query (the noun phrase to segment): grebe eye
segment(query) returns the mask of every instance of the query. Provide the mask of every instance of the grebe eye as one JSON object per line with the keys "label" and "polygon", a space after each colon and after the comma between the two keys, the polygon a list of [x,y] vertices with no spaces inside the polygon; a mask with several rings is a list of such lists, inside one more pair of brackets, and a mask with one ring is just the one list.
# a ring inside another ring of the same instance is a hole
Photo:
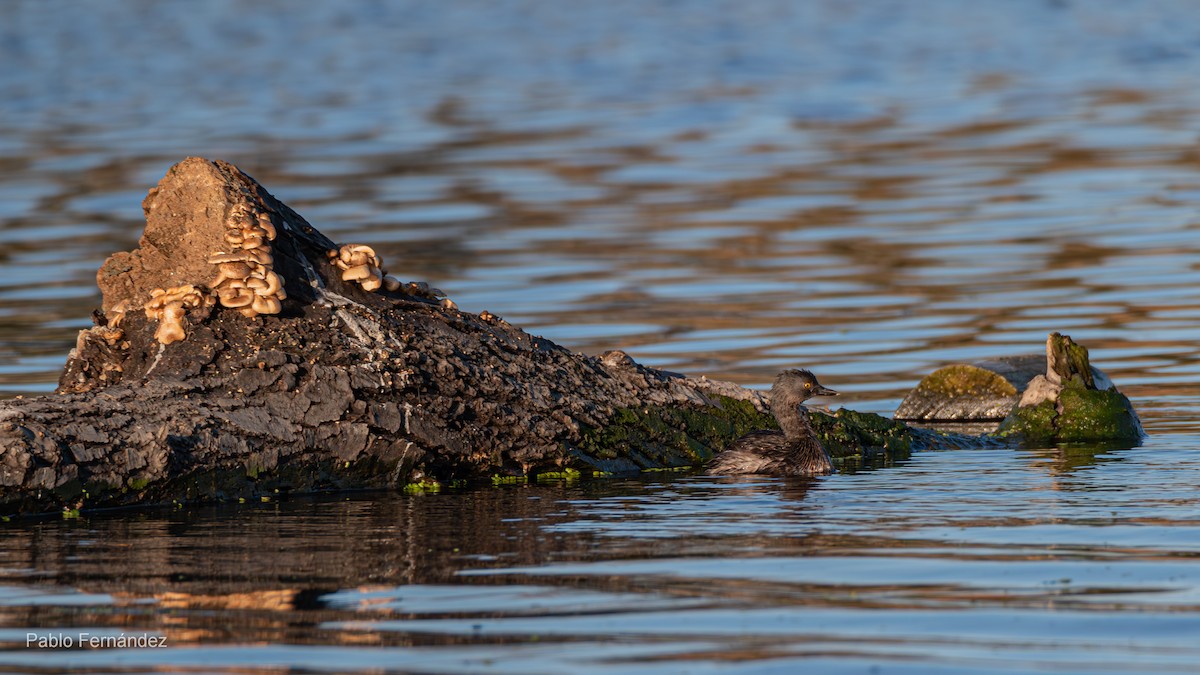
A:
{"label": "grebe eye", "polygon": [[811,389],[811,383],[805,383],[805,385],[804,385],[806,389]]}

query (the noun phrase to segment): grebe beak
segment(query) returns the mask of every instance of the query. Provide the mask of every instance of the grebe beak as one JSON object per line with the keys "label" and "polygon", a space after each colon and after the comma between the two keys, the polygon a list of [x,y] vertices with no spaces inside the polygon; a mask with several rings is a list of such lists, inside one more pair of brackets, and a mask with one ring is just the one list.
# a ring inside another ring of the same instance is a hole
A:
{"label": "grebe beak", "polygon": [[811,396],[835,396],[839,395],[839,392],[825,387],[817,383],[811,391]]}

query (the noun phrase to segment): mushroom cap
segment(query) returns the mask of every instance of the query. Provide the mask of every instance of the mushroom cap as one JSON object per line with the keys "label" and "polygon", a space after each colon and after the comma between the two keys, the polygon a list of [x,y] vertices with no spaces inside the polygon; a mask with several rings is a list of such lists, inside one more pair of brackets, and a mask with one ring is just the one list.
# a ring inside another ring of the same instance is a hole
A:
{"label": "mushroom cap", "polygon": [[274,297],[262,297],[256,296],[253,301],[252,305],[252,309],[259,314],[278,314],[282,308],[281,302]]}
{"label": "mushroom cap", "polygon": [[186,332],[181,323],[177,321],[172,321],[162,320],[154,336],[160,343],[165,345],[186,339]]}
{"label": "mushroom cap", "polygon": [[119,302],[110,309],[106,316],[107,322],[107,326],[114,329],[118,329],[124,318],[128,310],[128,299]]}
{"label": "mushroom cap", "polygon": [[258,216],[258,226],[262,231],[268,240],[274,240],[277,236],[277,231],[275,226],[271,219],[269,214],[265,213],[260,213]]}
{"label": "mushroom cap", "polygon": [[342,280],[347,281],[360,281],[368,278],[372,276],[373,272],[370,266],[365,264],[362,264],[345,269],[342,275]]}
{"label": "mushroom cap", "polygon": [[349,244],[341,247],[339,254],[340,259],[349,267],[354,267],[369,262],[376,267],[382,267],[382,261],[370,246],[359,244]]}
{"label": "mushroom cap", "polygon": [[260,267],[255,263],[251,263],[244,261],[218,263],[218,272],[230,279],[243,279],[248,277],[254,273],[256,267]]}
{"label": "mushroom cap", "polygon": [[194,291],[178,296],[181,305],[191,308],[197,308],[211,303],[211,296]]}
{"label": "mushroom cap", "polygon": [[249,288],[253,289],[255,294],[261,297],[274,296],[278,294],[282,291],[282,281],[278,274],[272,271],[267,271],[263,278],[252,277],[246,280],[246,284]]}
{"label": "mushroom cap", "polygon": [[228,262],[236,262],[255,263],[261,265],[271,265],[273,260],[270,254],[264,247],[250,249],[245,249],[228,253],[224,252],[218,252],[211,255],[207,258],[207,262],[211,264],[216,264]]}
{"label": "mushroom cap", "polygon": [[208,264],[219,264],[233,262],[248,262],[256,260],[250,251],[235,251],[230,253],[222,252],[217,252],[210,255],[207,259]]}
{"label": "mushroom cap", "polygon": [[197,307],[203,304],[207,294],[199,292],[191,283],[167,289],[158,288],[151,290],[151,299],[145,304],[144,308],[149,318],[156,318],[150,315],[152,311],[158,311],[178,303],[181,307],[185,304],[190,307]]}
{"label": "mushroom cap", "polygon": [[256,249],[261,248],[264,244],[264,238],[259,232],[252,232],[245,235],[241,244],[241,248],[246,249]]}
{"label": "mushroom cap", "polygon": [[383,280],[383,284],[386,290],[390,292],[395,292],[399,290],[402,284],[399,279],[391,275],[384,275]]}
{"label": "mushroom cap", "polygon": [[236,228],[244,231],[253,227],[257,220],[247,212],[242,211],[232,215],[226,220],[227,227],[231,229]]}
{"label": "mushroom cap", "polygon": [[360,281],[363,288],[368,291],[376,291],[382,286],[383,282],[382,274],[380,270],[376,268],[369,268],[372,275]]}
{"label": "mushroom cap", "polygon": [[218,291],[221,305],[230,308],[241,308],[251,305],[256,297],[254,292],[250,289],[243,285],[238,286],[228,285]]}
{"label": "mushroom cap", "polygon": [[100,336],[108,345],[113,346],[125,336],[122,329],[110,325],[103,327],[98,327],[98,332]]}

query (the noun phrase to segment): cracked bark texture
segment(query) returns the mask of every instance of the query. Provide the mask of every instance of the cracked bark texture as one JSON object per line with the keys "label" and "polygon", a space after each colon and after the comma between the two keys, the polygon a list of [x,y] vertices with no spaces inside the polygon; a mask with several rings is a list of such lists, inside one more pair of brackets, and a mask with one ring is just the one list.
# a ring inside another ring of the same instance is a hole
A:
{"label": "cracked bark texture", "polygon": [[[573,353],[494,318],[442,307],[435,298],[398,292],[368,292],[341,277],[326,255],[337,246],[233,165],[192,157],[172,167],[143,203],[148,223],[137,250],[112,255],[96,275],[104,300],[94,328],[82,332],[66,363],[56,395],[0,402],[0,514],[182,500],[228,499],[292,490],[398,487],[423,478],[465,479],[565,469],[632,470],[699,463],[752,422],[765,406],[760,394],[731,384],[685,377],[642,367],[618,351],[599,358]],[[222,237],[226,222],[240,208],[268,214],[279,233],[269,244],[275,270],[287,283],[282,314],[249,318],[222,306],[188,315],[186,340],[163,346],[152,337],[157,323],[140,310],[154,288],[191,284],[206,288],[216,272],[206,257],[229,248]],[[617,410],[660,407],[690,411],[694,427],[641,438],[642,447],[602,458],[583,450],[590,432],[605,427]],[[115,341],[109,323],[123,301],[128,306]],[[730,408],[738,408],[742,423],[728,421]]]}

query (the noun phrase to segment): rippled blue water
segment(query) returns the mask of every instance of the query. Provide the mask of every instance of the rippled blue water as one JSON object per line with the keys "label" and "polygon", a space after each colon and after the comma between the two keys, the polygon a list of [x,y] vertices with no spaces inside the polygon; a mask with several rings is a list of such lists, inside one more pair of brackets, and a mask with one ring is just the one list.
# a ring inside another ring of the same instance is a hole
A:
{"label": "rippled blue water", "polygon": [[[171,164],[191,154],[232,160],[336,240],[375,244],[401,276],[431,281],[467,311],[488,310],[580,352],[622,348],[645,364],[764,386],[781,367],[811,366],[852,408],[888,414],[919,377],[945,362],[1038,351],[1049,330],[1069,332],[1133,399],[1151,436],[1143,446],[930,452],[888,468],[801,483],[665,475],[622,481],[91,516],[77,521],[8,524],[0,538],[0,666],[15,671],[221,670],[611,672],[739,670],[757,672],[1017,672],[1192,671],[1197,660],[1200,409],[1200,220],[1197,216],[1200,34],[1192,2],[929,1],[453,3],[11,0],[0,8],[0,395],[46,394],[98,298],[93,275],[107,254],[136,245],[143,196]],[[26,649],[27,632],[165,635],[166,650]]]}

